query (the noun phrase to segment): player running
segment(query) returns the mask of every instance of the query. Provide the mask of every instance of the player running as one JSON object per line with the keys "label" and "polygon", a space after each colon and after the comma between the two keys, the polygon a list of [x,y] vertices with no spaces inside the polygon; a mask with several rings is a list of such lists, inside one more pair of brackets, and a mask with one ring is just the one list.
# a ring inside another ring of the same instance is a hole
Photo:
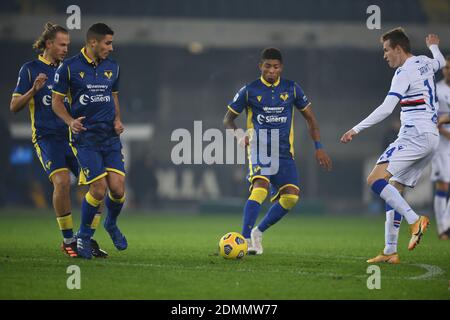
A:
{"label": "player running", "polygon": [[383,103],[377,108],[365,119],[341,137],[341,142],[346,143],[352,141],[353,137],[362,131],[380,122],[390,115],[399,101],[401,106],[401,127],[397,139],[387,147],[378,160],[373,170],[367,178],[367,182],[371,189],[386,202],[385,245],[383,252],[374,258],[366,261],[370,263],[382,262],[395,263],[400,262],[397,252],[397,244],[399,228],[403,216],[410,226],[411,238],[407,249],[413,250],[419,243],[429,224],[429,217],[417,215],[401,195],[405,187],[414,187],[422,172],[433,156],[439,142],[439,135],[437,127],[437,102],[434,78],[434,73],[445,65],[445,60],[438,48],[439,40],[438,36],[431,34],[426,37],[426,43],[433,55],[433,59],[423,56],[414,56],[411,52],[409,39],[402,28],[396,28],[384,34],[381,38],[385,59],[391,68],[397,68],[393,77],[390,89]]}
{"label": "player running", "polygon": [[[25,63],[20,70],[17,85],[14,91],[10,105],[10,110],[14,113],[21,111],[25,106],[29,105],[32,133],[32,141],[39,159],[54,188],[53,195],[53,204],[59,227],[63,235],[63,242],[60,249],[71,257],[77,257],[76,240],[73,233],[73,223],[71,211],[70,186],[70,170],[78,177],[78,166],[77,161],[69,145],[68,138],[68,127],[53,112],[51,106],[52,101],[51,96],[54,75],[58,66],[67,54],[70,41],[68,31],[63,27],[47,22],[41,35],[33,45],[33,49],[41,53],[35,60]],[[92,255],[99,257],[106,257],[107,253],[100,249],[96,241],[91,238]],[[91,227],[96,228],[95,223]],[[100,217],[98,213],[98,222]]]}
{"label": "player running", "polygon": [[[448,240],[450,235],[450,203],[447,199],[448,195],[450,179],[450,125],[439,126],[440,138],[439,146],[432,160],[432,168],[431,179],[435,185],[434,207],[439,238],[443,240]],[[439,115],[450,114],[450,56],[446,56],[446,64],[443,70],[444,79],[437,83],[436,88],[439,105]]]}
{"label": "player running", "polygon": [[[118,95],[119,79],[119,65],[113,60],[108,57],[113,50],[113,30],[103,23],[98,23],[91,26],[87,33],[86,45],[82,48],[80,53],[64,61],[62,65],[56,71],[53,90],[53,110],[71,129],[71,143],[80,166],[80,184],[89,185],[89,189],[82,203],[80,228],[77,234],[77,243],[78,255],[88,260],[92,257],[89,239],[95,231],[89,227],[94,220],[97,209],[105,197],[107,187],[109,191],[104,204],[109,212],[104,222],[104,226],[118,250],[125,250],[128,245],[126,239],[117,226],[116,220],[122,209],[125,199],[125,176],[124,159],[121,151],[122,147],[119,136],[124,130],[121,120]],[[67,95],[71,99],[69,114],[64,105],[64,100]]]}
{"label": "player running", "polygon": [[[249,162],[249,172],[247,178],[250,185],[250,195],[244,208],[242,234],[248,240],[250,254],[263,254],[262,239],[263,232],[276,223],[295,206],[299,198],[298,176],[294,158],[294,109],[299,110],[307,122],[310,134],[316,148],[315,157],[319,164],[330,171],[333,163],[321,145],[319,127],[310,103],[300,87],[296,82],[282,78],[283,65],[281,52],[275,48],[267,48],[262,51],[259,67],[261,72],[260,78],[242,87],[229,105],[223,121],[226,129],[233,129],[239,144],[247,146]],[[254,228],[261,206],[271,187],[271,201],[275,202],[261,221],[258,226]],[[245,109],[247,116],[247,134],[243,134],[237,127],[234,121]],[[270,161],[263,160],[263,149],[271,150],[275,148],[275,154],[267,154]],[[272,163],[277,163],[278,167],[273,170]]]}

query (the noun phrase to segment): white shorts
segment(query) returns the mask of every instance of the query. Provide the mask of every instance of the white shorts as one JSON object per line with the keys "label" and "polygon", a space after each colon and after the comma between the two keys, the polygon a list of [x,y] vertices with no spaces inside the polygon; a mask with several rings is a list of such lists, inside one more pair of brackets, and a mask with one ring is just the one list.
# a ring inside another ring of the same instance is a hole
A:
{"label": "white shorts", "polygon": [[439,181],[447,183],[450,183],[450,140],[446,139],[447,138],[441,136],[439,146],[432,159],[432,164],[431,181],[435,182]]}
{"label": "white shorts", "polygon": [[396,140],[390,144],[377,161],[377,164],[388,163],[387,171],[393,175],[390,180],[398,182],[406,186],[413,187],[415,186],[424,169],[431,160],[439,143],[439,135],[432,133],[425,133],[419,134],[417,130],[414,126],[408,126],[401,129],[400,134]]}

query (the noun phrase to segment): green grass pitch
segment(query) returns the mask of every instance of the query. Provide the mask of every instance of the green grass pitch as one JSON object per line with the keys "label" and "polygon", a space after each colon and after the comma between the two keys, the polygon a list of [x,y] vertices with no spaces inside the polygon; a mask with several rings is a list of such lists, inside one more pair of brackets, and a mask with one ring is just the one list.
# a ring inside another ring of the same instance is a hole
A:
{"label": "green grass pitch", "polygon": [[[441,241],[437,239],[434,223],[418,247],[413,252],[408,252],[407,245],[409,238],[407,225],[403,221],[399,244],[400,265],[381,265],[381,289],[368,290],[367,283],[368,274],[365,259],[372,257],[382,249],[384,241],[384,219],[380,217],[342,217],[299,215],[295,214],[285,217],[281,222],[265,233],[263,242],[265,253],[261,256],[248,256],[240,261],[229,261],[215,255],[220,236],[230,231],[240,231],[241,216],[237,215],[194,215],[168,214],[152,215],[126,211],[118,221],[129,242],[129,248],[122,252],[115,250],[108,236],[101,226],[94,236],[110,255],[108,259],[87,261],[68,258],[59,251],[60,237],[52,211],[12,211],[0,213],[0,299],[274,299],[450,299],[449,281],[450,253],[450,241]],[[69,265],[78,265],[81,271],[81,290],[67,290],[66,282],[69,275],[66,271]],[[79,215],[74,214],[77,226]]]}

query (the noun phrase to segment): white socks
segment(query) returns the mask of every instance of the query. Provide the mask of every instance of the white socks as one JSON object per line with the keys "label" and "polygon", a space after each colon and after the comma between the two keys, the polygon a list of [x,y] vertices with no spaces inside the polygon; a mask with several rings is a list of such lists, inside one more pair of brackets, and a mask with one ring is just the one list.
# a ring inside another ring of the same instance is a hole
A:
{"label": "white socks", "polygon": [[392,209],[386,212],[385,231],[385,247],[383,251],[384,254],[387,255],[392,254],[397,252],[397,246],[399,234],[401,220],[394,223],[394,219],[395,211]]}
{"label": "white socks", "polygon": [[[448,206],[447,205],[447,201],[446,197],[439,195],[436,194],[434,197],[434,208],[438,233],[439,234],[440,234],[446,231],[445,220],[446,211],[447,211],[450,210]],[[447,206],[447,210],[446,209]]]}
{"label": "white socks", "polygon": [[403,216],[404,216],[408,224],[412,224],[416,222],[420,217],[414,212],[395,187],[387,183],[380,193],[380,197],[396,211]]}

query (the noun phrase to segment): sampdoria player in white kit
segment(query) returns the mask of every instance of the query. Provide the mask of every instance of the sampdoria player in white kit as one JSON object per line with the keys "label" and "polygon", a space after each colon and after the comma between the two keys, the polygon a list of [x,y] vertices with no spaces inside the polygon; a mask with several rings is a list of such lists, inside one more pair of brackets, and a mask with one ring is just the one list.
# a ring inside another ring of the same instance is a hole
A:
{"label": "sampdoria player in white kit", "polygon": [[[436,219],[438,234],[440,239],[445,240],[449,239],[450,233],[450,203],[447,199],[449,189],[450,177],[450,124],[445,124],[439,127],[440,139],[439,146],[432,160],[432,168],[431,179],[435,185],[434,208]],[[439,110],[438,115],[446,115],[450,114],[450,56],[446,56],[446,64],[443,70],[444,79],[436,84],[436,88],[439,105]]]}
{"label": "sampdoria player in white kit", "polygon": [[445,60],[438,47],[439,37],[431,34],[426,37],[426,43],[433,55],[433,59],[423,56],[414,56],[411,52],[409,39],[402,28],[396,28],[384,34],[381,38],[385,59],[391,68],[397,68],[393,77],[390,89],[383,103],[377,108],[365,119],[341,137],[341,142],[346,143],[352,141],[353,137],[362,131],[382,121],[391,114],[399,101],[401,106],[401,127],[397,139],[391,143],[379,159],[367,179],[368,186],[386,202],[385,245],[383,252],[374,258],[366,261],[370,263],[382,262],[395,263],[400,263],[397,251],[397,241],[401,217],[404,217],[410,226],[411,236],[408,247],[409,251],[415,248],[429,225],[429,219],[425,216],[418,216],[404,199],[401,194],[405,187],[414,187],[424,168],[431,160],[439,142],[439,134],[437,126],[437,102],[434,78],[434,73],[444,66]]}

